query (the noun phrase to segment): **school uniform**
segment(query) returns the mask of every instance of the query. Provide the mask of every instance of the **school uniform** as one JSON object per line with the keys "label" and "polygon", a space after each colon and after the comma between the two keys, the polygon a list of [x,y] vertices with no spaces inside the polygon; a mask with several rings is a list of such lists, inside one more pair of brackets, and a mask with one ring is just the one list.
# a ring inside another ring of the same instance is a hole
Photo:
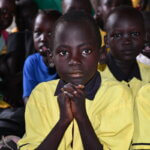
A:
{"label": "school uniform", "polygon": [[135,111],[135,129],[134,133],[132,146],[132,150],[150,150],[150,83],[148,83],[140,89],[136,97],[136,103],[134,111]]}
{"label": "school uniform", "polygon": [[[86,98],[85,100],[87,113],[93,127],[98,138],[103,145],[105,150],[127,150],[129,149],[133,133],[133,111],[132,96],[128,87],[119,82],[105,79],[101,81],[100,73],[99,75],[98,71],[89,83],[85,87]],[[52,80],[54,81],[44,82],[38,85],[33,91],[26,106],[25,118],[26,122],[26,133],[23,138],[19,141],[18,145],[21,150],[32,150],[37,148],[47,136],[54,127],[58,121],[60,116],[59,108],[57,100],[57,95],[61,92],[61,88],[67,83],[61,80]],[[84,150],[80,134],[76,120],[73,120],[66,130],[58,148],[58,150]]]}
{"label": "school uniform", "polygon": [[112,54],[108,54],[107,64],[103,72],[99,68],[102,78],[108,78],[120,81],[126,84],[130,87],[132,91],[134,96],[135,96],[138,91],[141,87],[143,85],[146,83],[150,82],[150,75],[149,77],[150,71],[150,67],[147,65],[143,64],[139,62],[135,62],[131,68],[130,74],[126,75],[117,67],[113,58],[111,55]]}

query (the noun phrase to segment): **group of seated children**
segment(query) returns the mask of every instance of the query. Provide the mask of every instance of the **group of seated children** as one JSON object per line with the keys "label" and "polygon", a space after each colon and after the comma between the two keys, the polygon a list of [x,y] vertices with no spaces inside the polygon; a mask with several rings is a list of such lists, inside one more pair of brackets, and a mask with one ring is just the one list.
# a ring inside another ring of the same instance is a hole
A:
{"label": "group of seated children", "polygon": [[148,93],[150,90],[149,66],[140,63],[136,61],[136,57],[142,52],[145,42],[145,33],[144,20],[142,14],[137,10],[128,6],[121,6],[112,10],[105,21],[105,27],[106,33],[105,40],[106,48],[109,48],[106,58],[106,68],[102,71],[97,69],[100,60],[101,48],[101,38],[97,24],[91,15],[83,11],[75,10],[69,11],[59,18],[56,22],[52,31],[49,46],[50,50],[48,60],[51,65],[54,64],[60,79],[41,83],[35,87],[30,96],[26,106],[25,120],[26,122],[26,132],[22,139],[18,142],[19,149],[24,150],[28,149],[31,150],[37,149],[38,150],[66,150],[76,149],[93,150],[111,150],[150,149],[149,142],[150,133],[148,124],[150,120],[148,116],[149,110]]}
{"label": "group of seated children", "polygon": [[[23,97],[25,105],[25,133],[18,143],[19,150],[57,150],[130,150],[146,150],[150,149],[150,142],[149,138],[150,134],[149,126],[150,120],[149,114],[150,70],[150,66],[138,61],[137,56],[144,55],[148,58],[150,53],[149,42],[149,28],[147,19],[149,15],[131,7],[131,0],[81,0],[62,0],[62,14],[55,10],[47,10],[39,11],[34,19],[33,34],[34,47],[37,53],[31,55],[25,60],[23,71]],[[92,9],[92,5],[95,11],[95,17],[91,15]],[[100,64],[102,60],[106,63],[102,69]],[[17,3],[21,4],[29,0],[23,0]],[[9,61],[10,66],[13,66],[14,58],[13,61]],[[4,29],[1,22],[1,34]],[[0,0],[0,3],[6,2],[6,0]],[[12,21],[12,16],[6,19]],[[3,16],[0,19],[2,23]],[[12,53],[16,57],[16,53]],[[10,90],[12,94],[14,90]]]}

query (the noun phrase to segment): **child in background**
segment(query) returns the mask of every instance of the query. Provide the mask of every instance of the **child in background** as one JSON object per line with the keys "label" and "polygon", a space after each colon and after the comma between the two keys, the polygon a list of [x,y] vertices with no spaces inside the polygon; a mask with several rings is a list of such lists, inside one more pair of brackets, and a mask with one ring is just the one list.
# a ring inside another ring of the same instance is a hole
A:
{"label": "child in background", "polygon": [[89,0],[62,0],[62,13],[64,14],[71,10],[82,10],[90,14],[92,14],[92,8],[91,4]]}
{"label": "child in background", "polygon": [[38,12],[38,7],[34,1],[32,0],[20,0],[16,2],[16,20],[17,30],[20,31],[33,31],[33,26],[35,18]]}
{"label": "child in background", "polygon": [[[95,16],[94,17],[97,23],[100,28],[101,34],[102,36],[102,41],[103,39],[103,37],[106,35],[104,26],[105,22],[106,19],[111,10],[112,10],[117,7],[121,5],[127,5],[132,6],[132,4],[130,0],[91,0],[91,3],[93,7],[95,12]],[[104,42],[103,41],[102,46],[103,46]]]}
{"label": "child in background", "polygon": [[104,43],[104,36],[106,35],[106,31],[104,27],[104,24],[108,14],[110,13],[110,11],[117,7],[121,5],[129,5],[131,6],[132,4],[130,0],[91,0],[91,3],[94,9],[95,13],[94,17],[100,29],[100,33],[102,37],[102,47],[101,54],[100,63],[98,67],[99,69],[103,71],[105,69],[106,65],[106,55],[109,50],[108,47],[107,49]]}
{"label": "child in background", "polygon": [[13,18],[13,17],[15,13],[15,1],[13,0],[0,0],[0,54],[3,54],[7,52],[6,43],[7,43],[8,33],[4,30],[7,28],[11,25]]}
{"label": "child in background", "polygon": [[95,18],[97,22],[97,23],[102,30],[105,31],[104,26],[105,21],[107,17],[110,12],[111,11],[115,8],[122,5],[127,5],[132,6],[132,4],[130,0],[91,0],[91,2],[95,11]]}
{"label": "child in background", "polygon": [[58,78],[57,77],[57,73],[55,71],[54,66],[51,66],[48,61],[47,58],[47,54],[48,54],[50,50],[47,47],[47,43],[49,39],[50,41],[51,36],[52,28],[57,19],[62,15],[57,11],[53,10],[44,10],[39,12],[35,20],[34,27],[34,33],[33,37],[34,39],[34,43],[35,49],[39,52],[34,54],[33,54],[28,57],[25,62],[23,72],[23,97],[26,103],[27,100],[31,92],[35,86],[41,82],[46,81],[47,81]]}
{"label": "child in background", "polygon": [[144,22],[142,14],[137,10],[135,8],[126,6],[122,6],[115,9],[110,13],[106,22],[106,30],[107,34],[106,39],[106,46],[111,49],[107,56],[107,66],[104,71],[101,72],[102,77],[111,78],[115,79],[119,81],[124,81],[129,84],[135,95],[142,81],[146,82],[150,82],[150,76],[148,76],[148,75],[150,71],[150,67],[141,63],[138,63],[136,60],[137,55],[141,52],[144,46],[145,30],[144,26]]}
{"label": "child in background", "polygon": [[[35,53],[35,51],[33,41],[33,26],[35,18],[38,12],[38,8],[36,4],[33,0],[18,0],[20,1],[16,1],[16,17],[15,15],[16,28],[13,29],[11,34],[10,35],[8,39],[8,51],[17,51],[20,56],[20,63],[23,64],[24,64],[25,58],[30,55],[34,53]],[[22,72],[23,68],[23,66],[21,69]]]}
{"label": "child in background", "polygon": [[100,54],[101,40],[98,27],[91,15],[86,14],[82,11],[71,11],[60,18],[57,22],[52,33],[51,47],[52,51],[52,59],[50,59],[51,63],[54,63],[57,71],[61,79],[42,83],[37,86],[32,92],[26,107],[26,112],[25,116],[26,120],[26,133],[22,139],[18,143],[21,150],[33,149],[42,150],[57,150],[84,150],[128,150],[130,145],[133,133],[133,112],[132,97],[129,89],[121,83],[114,81],[102,79],[97,69]]}
{"label": "child in background", "polygon": [[138,61],[147,65],[150,65],[150,12],[142,12],[144,18],[145,26],[146,33],[145,40],[145,45],[142,51],[137,57],[137,61]]}

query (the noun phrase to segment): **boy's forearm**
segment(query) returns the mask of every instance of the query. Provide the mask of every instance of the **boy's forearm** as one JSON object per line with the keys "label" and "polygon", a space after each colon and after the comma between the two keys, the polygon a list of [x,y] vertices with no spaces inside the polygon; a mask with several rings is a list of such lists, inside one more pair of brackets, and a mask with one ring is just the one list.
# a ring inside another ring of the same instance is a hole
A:
{"label": "boy's forearm", "polygon": [[82,119],[76,119],[76,121],[77,121],[81,136],[83,145],[84,146],[84,150],[90,150],[88,149],[95,150],[103,150],[103,147],[98,138],[96,134],[87,115]]}
{"label": "boy's forearm", "polygon": [[47,150],[51,149],[49,150],[54,150],[58,149],[58,147],[65,132],[70,123],[71,122],[66,122],[59,120],[55,126],[49,134],[45,139],[36,150]]}

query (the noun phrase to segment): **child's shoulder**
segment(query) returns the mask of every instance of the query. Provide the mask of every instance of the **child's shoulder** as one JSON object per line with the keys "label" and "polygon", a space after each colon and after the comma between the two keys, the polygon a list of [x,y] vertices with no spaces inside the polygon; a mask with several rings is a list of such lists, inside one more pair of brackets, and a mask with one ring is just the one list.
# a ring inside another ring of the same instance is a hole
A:
{"label": "child's shoulder", "polygon": [[127,86],[128,85],[121,82],[114,80],[116,79],[112,80],[114,79],[103,78],[101,84],[101,85],[98,92],[100,93],[98,95],[101,97],[102,94],[104,98],[105,96],[107,100],[108,98],[110,102],[111,101],[115,99],[128,99],[129,97],[129,100],[132,96],[132,92],[131,89]]}
{"label": "child's shoulder", "polygon": [[112,78],[104,78],[106,77],[102,78],[101,85],[101,86],[105,87],[109,89],[110,88],[116,88],[117,87],[123,89],[127,89],[128,91],[129,87],[128,88],[127,84],[124,83]]}
{"label": "child's shoulder", "polygon": [[137,61],[138,65],[139,65],[140,69],[146,69],[150,70],[150,66],[141,62]]}
{"label": "child's shoulder", "polygon": [[43,61],[42,57],[39,53],[35,53],[30,55],[26,58],[25,63],[25,65],[29,65],[32,64],[33,65],[34,64],[35,65],[41,61]]}
{"label": "child's shoulder", "polygon": [[48,82],[42,82],[37,85],[34,90],[37,91],[42,92],[40,93],[44,92],[44,93],[48,91],[50,92],[50,91],[54,93],[58,84],[59,80],[60,79],[55,79],[57,80],[46,81]]}
{"label": "child's shoulder", "polygon": [[143,93],[150,96],[150,83],[146,83],[148,84],[143,85],[140,89],[138,93],[138,95],[142,93]]}

